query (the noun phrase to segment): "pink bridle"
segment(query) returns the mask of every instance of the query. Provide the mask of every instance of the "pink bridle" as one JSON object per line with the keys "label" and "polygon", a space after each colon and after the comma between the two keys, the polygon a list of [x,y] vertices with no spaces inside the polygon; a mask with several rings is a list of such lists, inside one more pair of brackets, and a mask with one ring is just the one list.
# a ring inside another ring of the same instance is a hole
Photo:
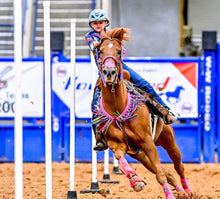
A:
{"label": "pink bridle", "polygon": [[[122,47],[123,51],[123,55],[122,59],[120,55],[120,60],[118,60],[113,56],[107,56],[100,62],[102,63],[98,62],[98,60],[97,58],[97,63],[100,75],[102,79],[104,85],[106,86],[106,83],[103,75],[100,70],[100,64],[103,65],[104,65],[109,68],[113,68],[115,66],[113,62],[111,61],[107,61],[106,65],[105,63],[107,59],[113,59],[116,64],[116,66],[117,70],[126,53],[126,50],[125,52],[124,47]],[[119,80],[119,82],[121,82],[123,78],[123,66],[121,72]],[[98,51],[96,48],[96,56],[98,59]]]}

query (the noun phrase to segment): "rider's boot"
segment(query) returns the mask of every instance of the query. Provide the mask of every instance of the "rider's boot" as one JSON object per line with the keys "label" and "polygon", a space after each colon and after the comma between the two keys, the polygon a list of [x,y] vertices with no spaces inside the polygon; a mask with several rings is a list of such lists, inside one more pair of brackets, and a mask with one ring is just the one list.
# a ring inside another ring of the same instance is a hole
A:
{"label": "rider's boot", "polygon": [[166,108],[157,102],[155,103],[157,103],[155,107],[157,110],[158,111],[160,112],[164,121],[164,123],[168,125],[169,124],[171,124],[177,121],[177,117],[170,111]]}
{"label": "rider's boot", "polygon": [[94,150],[98,151],[102,151],[107,149],[108,147],[108,146],[102,133],[102,132],[97,130],[97,127],[96,129],[97,131],[95,132],[96,144],[93,148]]}
{"label": "rider's boot", "polygon": [[168,124],[172,124],[172,123],[176,122],[177,118],[174,114],[165,107],[162,105],[155,99],[146,95],[146,97],[148,100],[147,102],[151,104],[151,105],[158,115],[162,117],[164,121],[164,123],[168,125]]}

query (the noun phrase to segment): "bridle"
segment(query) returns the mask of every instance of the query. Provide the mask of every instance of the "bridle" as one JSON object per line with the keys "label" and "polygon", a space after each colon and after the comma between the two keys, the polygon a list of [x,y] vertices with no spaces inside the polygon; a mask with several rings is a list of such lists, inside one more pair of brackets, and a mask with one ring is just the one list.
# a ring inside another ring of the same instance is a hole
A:
{"label": "bridle", "polygon": [[[99,46],[99,50],[98,48],[95,49],[96,57],[96,62],[100,76],[104,85],[105,86],[106,86],[106,82],[103,74],[101,71],[101,66],[104,66],[106,61],[106,60],[111,59],[116,63],[116,70],[118,73],[118,69],[120,65],[120,63],[121,65],[125,56],[126,52],[125,48],[121,45],[121,53],[119,59],[119,60],[115,57],[110,55],[103,58],[105,59],[101,60],[100,56],[101,52],[100,51],[100,47],[103,43],[104,41],[108,39],[109,38],[106,38],[102,40]],[[120,84],[123,78],[123,66],[122,68],[119,80],[119,84]],[[116,78],[112,84],[112,87],[114,83],[116,83],[118,78],[117,79]],[[118,77],[118,75],[115,76]]]}

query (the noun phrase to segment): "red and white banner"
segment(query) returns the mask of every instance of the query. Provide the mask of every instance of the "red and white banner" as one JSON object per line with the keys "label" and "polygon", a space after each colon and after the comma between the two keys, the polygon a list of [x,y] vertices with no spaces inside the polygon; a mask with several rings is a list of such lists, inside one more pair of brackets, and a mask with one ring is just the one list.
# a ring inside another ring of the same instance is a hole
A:
{"label": "red and white banner", "polygon": [[130,63],[127,65],[137,72],[151,84],[162,99],[171,109],[173,111],[177,114],[177,113],[183,118],[198,118],[198,84],[197,86],[198,80],[198,63]]}

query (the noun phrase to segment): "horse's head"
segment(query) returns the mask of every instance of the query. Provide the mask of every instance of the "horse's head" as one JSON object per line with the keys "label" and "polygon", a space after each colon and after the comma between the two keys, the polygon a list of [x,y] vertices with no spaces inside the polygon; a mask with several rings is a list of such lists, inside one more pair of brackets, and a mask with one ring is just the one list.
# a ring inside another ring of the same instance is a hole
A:
{"label": "horse's head", "polygon": [[120,82],[118,81],[122,79],[122,61],[124,54],[124,49],[122,45],[122,41],[124,40],[128,40],[130,38],[124,34],[128,33],[128,29],[120,28],[115,28],[115,29],[107,31],[106,34],[103,30],[101,33],[101,40],[99,48],[100,67],[100,71],[102,78],[104,84],[114,84]]}

